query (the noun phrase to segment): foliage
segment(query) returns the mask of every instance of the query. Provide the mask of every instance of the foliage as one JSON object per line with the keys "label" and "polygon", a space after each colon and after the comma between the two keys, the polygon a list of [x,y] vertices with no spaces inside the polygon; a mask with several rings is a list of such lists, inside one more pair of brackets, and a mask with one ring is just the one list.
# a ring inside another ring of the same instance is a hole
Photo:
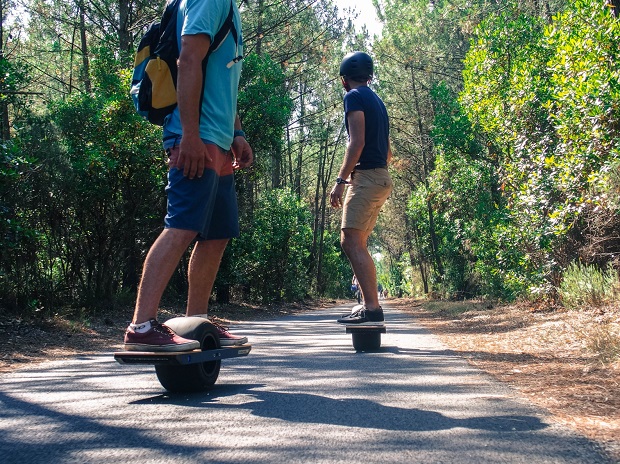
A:
{"label": "foliage", "polygon": [[[29,68],[22,60],[13,58],[9,59],[2,56],[0,60],[0,107],[2,111],[2,140],[0,144],[0,307],[27,307],[35,310],[39,305],[39,298],[42,290],[46,288],[44,276],[41,276],[38,249],[40,242],[40,234],[33,222],[33,212],[36,207],[36,196],[33,191],[33,182],[42,167],[29,148],[34,145],[43,147],[47,145],[45,139],[47,122],[33,115],[30,109],[31,97],[20,93],[30,84]],[[11,134],[24,134],[20,139],[10,138]],[[11,120],[6,119],[11,114]]]}
{"label": "foliage", "polygon": [[591,1],[578,1],[554,17],[548,26],[538,18],[508,10],[492,16],[479,26],[477,40],[468,53],[464,75],[465,85],[461,100],[471,119],[478,124],[498,154],[499,166],[498,173],[508,210],[502,236],[521,257],[511,261],[509,268],[517,272],[534,297],[554,297],[562,270],[583,244],[584,227],[592,210],[589,206],[600,201],[593,193],[593,183],[608,170],[618,155],[618,46],[613,37],[618,35],[618,22],[602,3]]}
{"label": "foliage", "polygon": [[261,195],[252,223],[234,244],[235,270],[239,282],[250,287],[250,299],[264,303],[286,301],[295,301],[303,298],[309,294],[309,279],[307,275],[309,251],[312,234],[310,225],[311,219],[308,208],[289,191],[282,189],[275,189]]}
{"label": "foliage", "polygon": [[620,34],[620,23],[613,15],[608,5],[600,2],[581,0],[557,18],[547,31],[547,46],[555,51],[553,58],[548,64],[550,74],[549,85],[553,98],[547,103],[558,138],[557,150],[547,162],[553,170],[553,180],[562,195],[562,200],[550,214],[556,233],[565,233],[578,222],[582,212],[591,203],[598,203],[599,198],[591,196],[592,185],[611,165],[619,160],[620,114],[620,47],[617,38]]}
{"label": "foliage", "polygon": [[253,149],[256,153],[269,152],[276,150],[282,146],[285,125],[290,120],[293,103],[285,88],[285,76],[280,66],[267,55],[259,55],[252,53],[243,59],[243,70],[238,101],[238,111],[243,123],[244,130],[252,142]]}
{"label": "foliage", "polygon": [[554,242],[563,239],[553,235],[549,217],[545,213],[558,194],[550,183],[545,161],[554,151],[554,131],[548,120],[548,113],[544,108],[544,102],[548,99],[545,82],[547,53],[541,46],[544,25],[543,20],[524,13],[506,11],[490,17],[478,28],[479,38],[468,54],[464,73],[465,85],[461,100],[469,115],[483,130],[498,158],[498,175],[504,197],[507,201],[506,221],[502,223],[498,238],[508,247],[498,248],[498,264],[486,263],[499,271],[508,273],[519,289],[525,283],[547,294],[554,275],[555,263],[553,253]]}
{"label": "foliage", "polygon": [[[532,2],[385,0],[374,4],[386,26],[382,38],[371,45],[366,35],[354,33],[351,22],[338,17],[338,5],[330,0],[299,2],[250,0],[241,4],[245,53],[238,105],[244,128],[256,155],[255,168],[235,173],[243,236],[228,248],[215,288],[244,287],[243,297],[262,302],[295,300],[311,293],[321,296],[348,296],[351,270],[339,244],[339,215],[325,202],[345,146],[342,119],[342,90],[336,75],[344,50],[365,49],[375,57],[376,77],[372,85],[386,103],[391,118],[392,172],[396,186],[371,239],[371,247],[384,257],[378,264],[378,279],[393,295],[436,291],[445,296],[472,296],[556,298],[570,278],[569,264],[577,260],[601,270],[617,265],[620,254],[620,202],[620,114],[619,22],[605,3],[592,0]],[[35,310],[61,304],[106,304],[135,289],[144,255],[160,228],[164,207],[165,166],[160,148],[160,132],[136,116],[127,93],[130,50],[144,25],[159,16],[162,2],[28,0],[25,4],[31,18],[12,24],[0,63],[0,105],[4,124],[0,160],[0,303],[5,306]],[[183,282],[184,261],[175,279]]]}
{"label": "foliage", "polygon": [[29,219],[29,210],[23,206],[30,203],[30,179],[36,169],[35,160],[23,153],[14,143],[8,141],[1,144],[0,177],[0,306],[27,306],[36,299],[36,295],[28,295],[27,292],[38,288],[41,283],[36,277],[36,252],[39,238],[37,231],[33,228]]}
{"label": "foliage", "polygon": [[593,307],[598,307],[616,300],[620,291],[620,275],[618,271],[609,265],[606,269],[600,269],[594,265],[585,265],[575,262],[570,264],[565,272],[559,289],[559,293],[563,305],[569,308]]}
{"label": "foliage", "polygon": [[393,297],[418,296],[423,294],[420,288],[414,288],[413,282],[411,281],[412,277],[411,266],[408,254],[404,254],[401,260],[395,261],[388,256],[376,263],[378,281],[384,288],[388,290],[388,295]]}
{"label": "foliage", "polygon": [[[119,293],[136,288],[145,242],[151,238],[161,222],[163,178],[166,168],[162,158],[158,133],[136,115],[130,100],[125,95],[129,77],[126,72],[113,79],[106,73],[94,76],[106,76],[106,82],[95,80],[96,88],[92,94],[74,93],[71,97],[51,104],[49,115],[56,129],[40,118],[32,118],[31,124],[22,128],[16,141],[21,156],[29,160],[28,164],[20,163],[22,173],[25,166],[32,166],[27,176],[18,176],[28,182],[20,184],[12,213],[29,233],[16,236],[16,246],[32,264],[17,259],[6,275],[7,280],[22,282],[14,301],[18,303],[24,298],[48,309],[69,303],[95,306],[110,303]],[[102,57],[101,69],[115,69],[114,59]],[[12,166],[17,167],[19,158],[11,158]]]}
{"label": "foliage", "polygon": [[15,93],[27,87],[29,80],[30,67],[20,59],[9,59],[0,53],[0,102],[15,104],[19,101],[19,96]]}
{"label": "foliage", "polygon": [[495,159],[487,152],[455,95],[448,87],[440,83],[431,92],[435,114],[435,122],[431,132],[436,150],[435,169],[429,174],[426,184],[419,184],[411,196],[407,210],[420,235],[425,236],[429,234],[430,228],[428,209],[430,205],[434,213],[434,229],[439,238],[436,251],[430,248],[431,241],[422,243],[422,253],[428,255],[437,254],[442,261],[444,272],[438,280],[436,275],[432,281],[434,291],[448,297],[471,297],[482,294],[499,295],[510,299],[514,290],[510,274],[512,267],[497,266],[498,259],[504,259],[500,231],[506,220],[507,213],[499,191]]}
{"label": "foliage", "polygon": [[144,241],[151,242],[163,216],[162,190],[166,168],[159,142],[159,132],[139,117],[124,92],[128,85],[129,73],[124,73],[122,78],[114,80],[106,79],[93,95],[78,94],[63,102],[57,102],[52,107],[52,115],[58,125],[60,139],[66,150],[66,159],[52,180],[60,193],[58,203],[52,206],[58,219],[58,226],[49,232],[58,242],[57,252],[64,262],[74,263],[65,277],[69,282],[74,281],[84,299],[91,301],[108,301],[125,286],[135,289],[141,259],[144,253]]}
{"label": "foliage", "polygon": [[333,297],[351,297],[350,287],[352,276],[352,272],[350,264],[340,245],[340,234],[335,231],[324,231],[322,264],[320,277],[322,281],[316,286],[323,289],[323,294]]}

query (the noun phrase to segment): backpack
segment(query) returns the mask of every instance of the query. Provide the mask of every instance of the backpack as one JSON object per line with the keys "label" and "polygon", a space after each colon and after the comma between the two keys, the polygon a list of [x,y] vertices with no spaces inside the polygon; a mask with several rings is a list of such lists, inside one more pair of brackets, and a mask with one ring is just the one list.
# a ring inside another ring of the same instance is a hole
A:
{"label": "backpack", "polygon": [[[171,0],[166,6],[160,22],[152,24],[141,39],[135,56],[133,73],[130,94],[138,113],[152,123],[162,127],[166,117],[173,112],[177,105],[176,91],[177,75],[177,61],[179,57],[179,49],[177,39],[177,19],[180,0]],[[238,34],[233,19],[234,12],[232,0],[228,15],[221,29],[215,34],[209,50],[202,63],[203,81],[205,74],[208,57],[223,43],[229,33],[233,34],[236,46],[238,50]],[[241,60],[243,56],[236,56],[228,63],[228,67]]]}

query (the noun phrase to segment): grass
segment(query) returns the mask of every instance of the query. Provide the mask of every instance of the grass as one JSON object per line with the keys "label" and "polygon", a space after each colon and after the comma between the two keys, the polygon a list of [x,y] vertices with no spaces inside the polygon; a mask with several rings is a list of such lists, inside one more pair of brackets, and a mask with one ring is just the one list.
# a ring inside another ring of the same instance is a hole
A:
{"label": "grass", "polygon": [[424,303],[424,308],[428,311],[439,314],[443,316],[448,316],[457,317],[471,311],[482,311],[493,308],[492,304],[476,300],[462,301],[452,302],[454,301],[432,300]]}
{"label": "grass", "polygon": [[610,365],[620,359],[620,324],[606,323],[593,328],[584,335],[585,348],[587,352],[593,355],[599,364],[603,366]]}
{"label": "grass", "polygon": [[572,263],[564,273],[562,282],[559,289],[560,296],[565,307],[573,309],[584,307],[596,307],[610,303],[616,300],[620,292],[620,281],[618,271],[610,266],[605,269],[601,269],[593,265],[587,265],[576,263]]}

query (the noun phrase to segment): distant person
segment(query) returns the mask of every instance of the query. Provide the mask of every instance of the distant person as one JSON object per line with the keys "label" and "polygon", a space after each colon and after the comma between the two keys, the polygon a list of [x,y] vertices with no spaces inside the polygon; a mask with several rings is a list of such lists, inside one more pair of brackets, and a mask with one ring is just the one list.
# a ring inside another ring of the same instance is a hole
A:
{"label": "distant person", "polygon": [[353,275],[351,287],[351,289],[355,296],[357,300],[358,304],[362,303],[361,302],[361,291],[359,285],[358,278],[354,275]]}
{"label": "distant person", "polygon": [[358,289],[358,286],[359,284],[356,276],[354,275],[353,275],[351,283],[351,290],[354,294]]}
{"label": "distant person", "polygon": [[[384,324],[383,310],[379,303],[376,270],[371,256],[367,248],[367,241],[374,227],[381,208],[392,191],[392,181],[387,168],[392,156],[389,139],[389,118],[383,101],[367,86],[373,75],[373,60],[367,53],[357,51],[346,55],[340,65],[341,81],[347,93],[344,98],[345,123],[349,139],[344,159],[340,168],[336,182],[330,194],[330,203],[334,208],[343,207],[341,230],[341,245],[359,282],[365,305],[355,308],[351,314],[338,319],[338,322],[349,324]],[[344,190],[349,185],[346,198],[343,202]]]}
{"label": "distant person", "polygon": [[[180,55],[178,62],[177,94],[178,106],[164,123],[164,146],[169,158],[165,228],[151,247],[145,260],[132,323],[127,328],[124,341],[126,350],[141,351],[182,351],[200,348],[199,341],[182,338],[156,319],[161,297],[184,252],[195,241],[188,269],[189,286],[186,315],[207,317],[208,302],[224,251],[230,239],[239,235],[238,213],[233,170],[252,165],[253,154],[242,130],[236,107],[241,64],[237,57],[242,56],[241,21],[236,3],[232,2],[234,28],[219,47],[210,54],[203,76],[202,65],[214,36],[226,20],[231,9],[231,0],[185,0],[178,9]],[[222,346],[245,344],[248,338],[231,334],[225,327],[215,323]]]}

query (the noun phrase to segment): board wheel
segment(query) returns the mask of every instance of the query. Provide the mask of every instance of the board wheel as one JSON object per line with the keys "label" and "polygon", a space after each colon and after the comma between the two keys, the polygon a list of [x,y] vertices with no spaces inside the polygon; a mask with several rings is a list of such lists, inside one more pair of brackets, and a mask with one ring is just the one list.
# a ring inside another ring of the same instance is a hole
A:
{"label": "board wheel", "polygon": [[352,333],[353,348],[357,351],[375,351],[380,349],[381,343],[381,332],[364,332]]}
{"label": "board wheel", "polygon": [[[208,390],[214,385],[219,375],[221,364],[220,360],[181,366],[167,365],[156,365],[155,369],[157,377],[163,387],[170,392],[192,392]],[[219,335],[216,328],[206,319],[194,317],[178,317],[168,320],[165,324],[181,337],[199,341],[202,350],[220,349]]]}

